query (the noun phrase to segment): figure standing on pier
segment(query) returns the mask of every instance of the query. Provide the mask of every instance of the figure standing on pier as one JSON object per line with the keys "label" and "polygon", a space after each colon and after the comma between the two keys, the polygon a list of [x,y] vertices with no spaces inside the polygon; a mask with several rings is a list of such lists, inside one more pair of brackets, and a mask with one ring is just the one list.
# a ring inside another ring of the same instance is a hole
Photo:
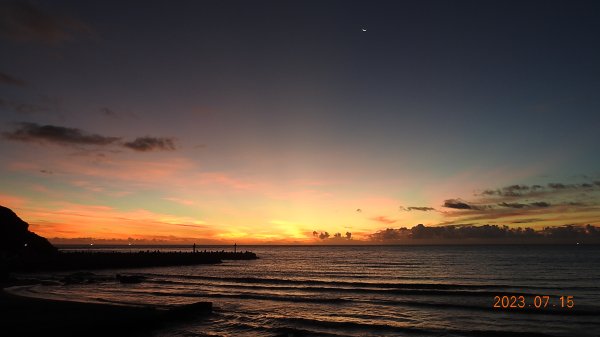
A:
{"label": "figure standing on pier", "polygon": [[194,242],[193,247],[193,253],[197,252],[196,251],[196,245]]}
{"label": "figure standing on pier", "polygon": [[237,249],[237,245],[238,244],[234,243],[234,253],[236,253]]}

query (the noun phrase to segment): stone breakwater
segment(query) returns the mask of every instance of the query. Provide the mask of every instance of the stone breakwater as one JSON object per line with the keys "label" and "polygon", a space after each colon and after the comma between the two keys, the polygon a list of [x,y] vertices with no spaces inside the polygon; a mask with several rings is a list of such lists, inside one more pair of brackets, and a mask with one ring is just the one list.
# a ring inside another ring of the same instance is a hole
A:
{"label": "stone breakwater", "polygon": [[202,252],[164,252],[156,251],[122,252],[61,252],[47,256],[37,256],[33,257],[23,256],[13,259],[8,264],[8,270],[13,271],[34,271],[81,270],[103,269],[130,268],[208,264],[215,264],[220,263],[224,260],[251,260],[259,258],[255,253],[249,252],[206,251]]}

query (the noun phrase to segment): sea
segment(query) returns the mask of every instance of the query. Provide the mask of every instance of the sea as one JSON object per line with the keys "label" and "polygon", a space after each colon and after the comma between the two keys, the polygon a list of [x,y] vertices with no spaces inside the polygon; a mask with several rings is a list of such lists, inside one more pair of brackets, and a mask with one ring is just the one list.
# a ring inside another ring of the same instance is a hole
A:
{"label": "sea", "polygon": [[[247,261],[226,261],[222,264],[92,271],[98,280],[91,284],[64,284],[48,282],[43,285],[20,288],[21,293],[30,296],[96,302],[174,305],[204,301],[213,302],[214,314],[169,324],[153,332],[154,336],[287,336],[531,336],[600,336],[600,246],[574,245],[535,245],[531,246],[494,245],[490,246],[237,246],[238,251],[254,251],[260,259]],[[145,276],[144,282],[137,284],[121,284],[114,279],[117,273]],[[82,247],[62,248],[67,250],[139,251],[140,247]],[[141,249],[185,251],[192,247],[155,247]],[[197,246],[198,250],[233,250],[233,247]],[[38,276],[58,280],[69,273]]]}

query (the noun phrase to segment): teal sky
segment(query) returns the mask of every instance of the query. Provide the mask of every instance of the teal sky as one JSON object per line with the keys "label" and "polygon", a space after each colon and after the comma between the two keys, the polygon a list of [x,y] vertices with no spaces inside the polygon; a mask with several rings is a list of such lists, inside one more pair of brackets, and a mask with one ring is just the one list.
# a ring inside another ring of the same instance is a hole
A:
{"label": "teal sky", "polygon": [[[600,114],[600,6],[595,1],[378,1],[370,2],[212,1],[148,2],[86,1],[15,1],[0,4],[0,131],[4,134],[0,142],[0,202],[25,212],[39,231],[53,237],[196,237],[208,240],[310,241],[312,231],[353,232],[358,239],[386,227],[458,223],[527,225],[599,224]],[[515,185],[528,187],[517,194],[481,193]],[[157,220],[154,226],[143,226],[135,221]],[[409,207],[433,208],[425,211],[405,210]],[[185,224],[203,227],[193,232]],[[458,201],[473,207],[456,207]]]}

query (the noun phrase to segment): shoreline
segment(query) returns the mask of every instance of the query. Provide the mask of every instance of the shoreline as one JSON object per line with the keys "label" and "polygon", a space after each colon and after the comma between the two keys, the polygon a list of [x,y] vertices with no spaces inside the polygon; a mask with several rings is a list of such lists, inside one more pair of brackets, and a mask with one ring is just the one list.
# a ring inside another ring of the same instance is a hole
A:
{"label": "shoreline", "polygon": [[127,305],[103,303],[83,302],[35,297],[16,294],[10,291],[10,287],[33,285],[35,283],[13,279],[0,285],[0,316],[3,322],[3,330],[12,333],[16,336],[107,336],[123,335],[134,336],[148,336],[151,332],[183,319],[206,317],[212,313],[212,302],[196,302],[191,304],[170,306],[140,305]]}

